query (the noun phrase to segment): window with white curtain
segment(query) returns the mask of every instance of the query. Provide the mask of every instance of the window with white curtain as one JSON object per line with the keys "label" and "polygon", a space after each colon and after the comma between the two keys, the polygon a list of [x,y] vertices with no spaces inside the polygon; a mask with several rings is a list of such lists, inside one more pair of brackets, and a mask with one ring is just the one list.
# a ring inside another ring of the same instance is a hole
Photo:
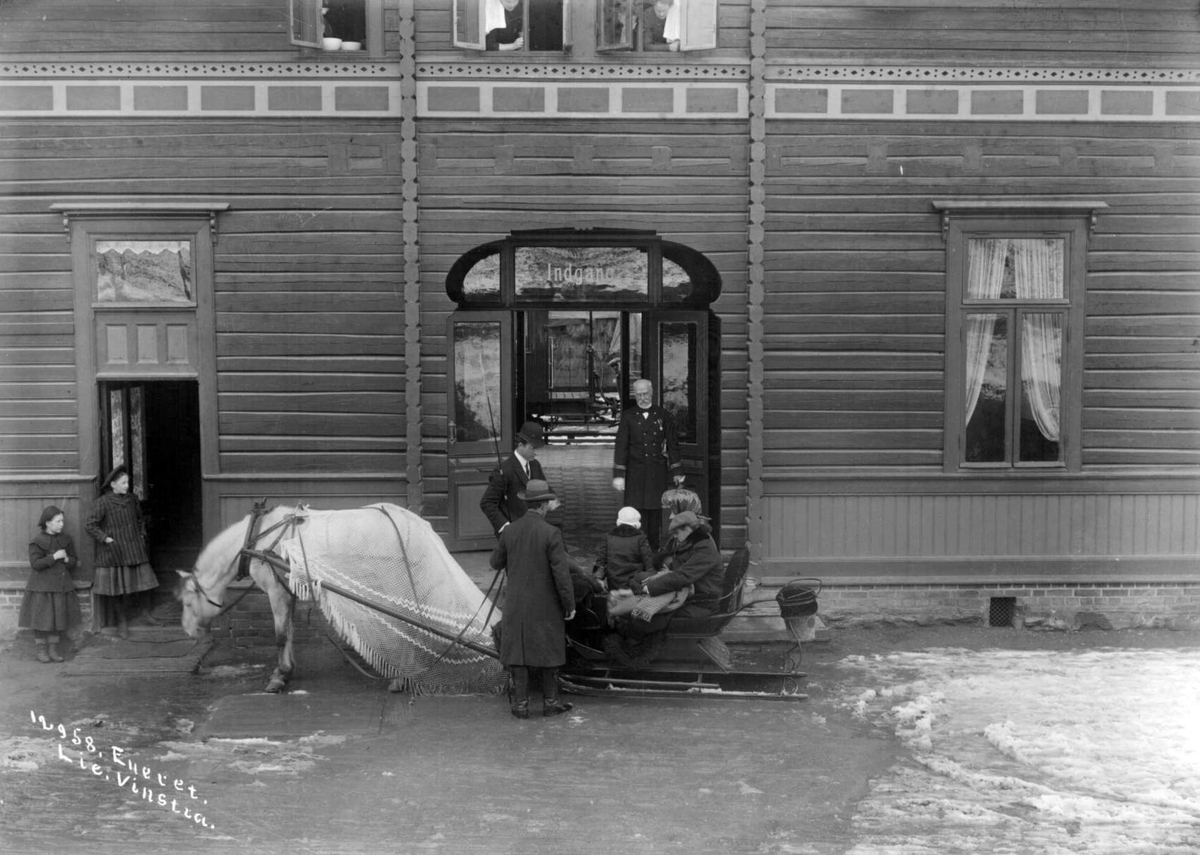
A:
{"label": "window with white curtain", "polygon": [[1079,464],[1079,404],[1081,388],[1083,263],[1086,234],[1084,218],[1023,216],[1018,217],[963,217],[948,230],[948,308],[946,392],[946,470],[971,469],[1077,469]]}

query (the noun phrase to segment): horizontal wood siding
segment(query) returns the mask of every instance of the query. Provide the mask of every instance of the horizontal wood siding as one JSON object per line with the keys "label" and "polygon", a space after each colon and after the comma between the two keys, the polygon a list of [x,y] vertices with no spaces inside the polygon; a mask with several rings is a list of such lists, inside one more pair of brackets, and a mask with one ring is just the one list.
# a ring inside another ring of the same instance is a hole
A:
{"label": "horizontal wood siding", "polygon": [[216,379],[219,415],[219,469],[223,472],[404,472],[405,436],[401,195],[399,141],[393,125],[384,121],[335,122],[287,120],[268,123],[219,121],[198,126],[184,122],[6,122],[0,129],[0,218],[8,222],[0,254],[0,282],[5,298],[4,357],[0,388],[6,418],[25,420],[26,428],[4,435],[0,463],[7,469],[76,467],[70,257],[61,217],[47,210],[52,201],[90,196],[172,200],[201,197],[231,205],[218,219],[215,258]]}
{"label": "horizontal wood siding", "polygon": [[775,123],[768,138],[765,329],[765,459],[767,470],[828,466],[933,468],[941,465],[944,417],[945,247],[931,199],[971,195],[1077,195],[1107,203],[1089,243],[1083,388],[1083,465],[1128,467],[1200,464],[1200,198],[1195,159],[1200,153],[1200,130],[1186,125],[1170,129],[1077,125],[1071,128],[892,124],[885,135],[869,123],[812,123],[801,126]]}
{"label": "horizontal wood siding", "polygon": [[0,168],[0,472],[38,471],[68,473],[78,471],[79,462],[74,339],[74,295],[71,276],[70,245],[63,230],[61,218],[18,192],[18,167],[12,166],[13,148],[6,128],[0,122],[0,162],[9,164]]}
{"label": "horizontal wood siding", "polygon": [[994,63],[1002,65],[1071,66],[1115,68],[1194,67],[1200,44],[1200,8],[1191,0],[1064,0],[1048,3],[999,0],[872,0],[772,0],[767,5],[768,61],[794,57],[803,62],[884,62],[959,65]]}
{"label": "horizontal wood siding", "polygon": [[[289,0],[212,0],[203,3],[154,0],[25,0],[0,3],[0,56],[25,55],[65,58],[71,55],[104,54],[113,58],[153,54],[178,59],[185,56],[207,55],[218,60],[229,54],[280,59],[319,59],[323,61],[353,61],[358,55],[342,55],[298,47],[290,43]],[[398,0],[384,0],[385,42],[394,56],[398,39],[396,35]]]}
{"label": "horizontal wood siding", "polygon": [[[744,502],[746,398],[746,277],[747,141],[742,123],[624,124],[616,126],[584,122],[422,122],[419,128],[421,213],[420,227],[423,343],[422,394],[426,512],[436,518],[446,515],[445,437],[447,432],[446,321],[454,306],[445,293],[445,276],[456,259],[471,248],[502,237],[514,230],[556,227],[649,229],[707,255],[723,277],[723,295],[714,307],[722,322],[722,444],[730,468],[722,471],[728,494]],[[727,513],[730,522],[740,528],[742,513]]]}

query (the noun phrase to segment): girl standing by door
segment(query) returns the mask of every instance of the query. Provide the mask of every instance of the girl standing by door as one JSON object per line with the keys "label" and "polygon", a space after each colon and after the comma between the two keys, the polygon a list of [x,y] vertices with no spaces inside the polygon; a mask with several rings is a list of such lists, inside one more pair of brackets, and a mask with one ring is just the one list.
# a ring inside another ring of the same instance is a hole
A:
{"label": "girl standing by door", "polygon": [[30,565],[32,569],[20,610],[18,625],[33,629],[38,661],[45,663],[64,661],[58,647],[60,637],[80,622],[80,611],[74,584],[70,571],[78,562],[72,538],[64,532],[65,516],[58,507],[52,505],[43,509],[38,522],[39,532],[29,544]]}
{"label": "girl standing by door", "polygon": [[130,477],[125,466],[117,466],[101,485],[101,496],[94,505],[85,529],[96,542],[94,592],[103,598],[106,630],[115,622],[117,635],[128,638],[128,620],[134,609],[133,594],[156,589],[158,581],[149,562],[144,521],[138,497],[130,493]]}

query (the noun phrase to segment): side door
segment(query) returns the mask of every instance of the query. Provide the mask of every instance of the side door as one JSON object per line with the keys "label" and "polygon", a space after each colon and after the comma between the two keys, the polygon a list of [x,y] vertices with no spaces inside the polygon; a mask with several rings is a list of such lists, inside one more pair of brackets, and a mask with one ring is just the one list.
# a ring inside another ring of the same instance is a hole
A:
{"label": "side door", "polygon": [[645,314],[644,345],[647,374],[654,384],[659,401],[674,417],[686,486],[700,495],[705,514],[715,519],[719,509],[719,496],[713,496],[719,484],[718,474],[710,470],[711,406],[709,356],[709,315],[706,310],[653,310]]}
{"label": "side door", "polygon": [[489,549],[496,543],[491,526],[479,507],[490,473],[511,450],[514,430],[509,409],[513,396],[513,322],[511,313],[504,311],[459,311],[450,316],[448,323],[448,420],[447,443],[448,479],[448,547],[453,550]]}

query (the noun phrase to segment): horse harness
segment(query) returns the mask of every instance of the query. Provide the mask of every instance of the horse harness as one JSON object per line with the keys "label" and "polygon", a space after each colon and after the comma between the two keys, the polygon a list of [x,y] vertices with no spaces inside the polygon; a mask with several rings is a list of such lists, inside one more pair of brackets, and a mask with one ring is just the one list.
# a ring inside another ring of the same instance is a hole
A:
{"label": "horse harness", "polygon": [[[254,504],[250,522],[242,549],[238,552],[238,569],[233,581],[238,581],[248,578],[250,561],[256,558],[269,565],[286,590],[291,591],[281,573],[290,573],[290,567],[285,560],[273,551],[289,529],[304,522],[304,517],[295,513],[289,514],[279,522],[262,532],[256,531],[261,519],[269,511],[265,499]],[[213,600],[201,584],[193,571],[191,575],[197,590],[209,604],[221,610],[216,617],[232,608],[249,592],[250,587],[246,588],[235,601],[227,606]],[[261,539],[277,529],[279,533],[269,547],[264,550],[258,550],[254,548]]]}

